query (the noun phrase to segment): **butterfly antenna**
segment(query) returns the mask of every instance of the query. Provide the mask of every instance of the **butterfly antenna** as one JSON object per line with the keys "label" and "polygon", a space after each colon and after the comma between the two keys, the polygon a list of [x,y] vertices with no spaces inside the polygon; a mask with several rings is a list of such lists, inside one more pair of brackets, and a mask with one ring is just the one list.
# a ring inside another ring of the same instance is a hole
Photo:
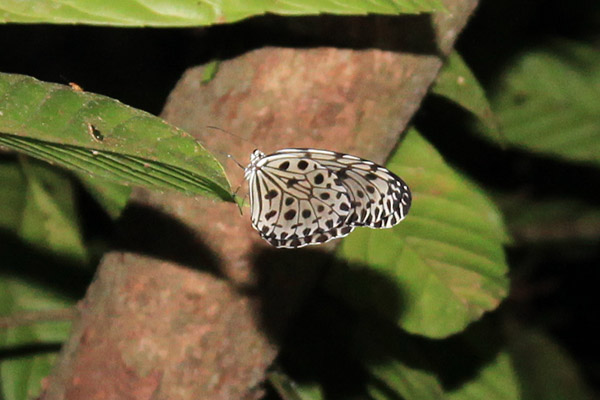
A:
{"label": "butterfly antenna", "polygon": [[[214,129],[220,131],[237,138],[243,141],[253,144],[252,142],[246,139],[226,130],[216,126],[205,126],[210,129]],[[245,166],[240,163],[230,154],[226,154],[226,156],[235,162],[240,168],[245,169]]]}
{"label": "butterfly antenna", "polygon": [[241,169],[245,169],[245,167],[235,159],[232,155],[228,154],[227,153],[227,157],[235,162]]}
{"label": "butterfly antenna", "polygon": [[251,141],[224,129],[216,126],[206,126],[207,128],[217,130],[222,132],[239,139],[246,142],[253,144]]}

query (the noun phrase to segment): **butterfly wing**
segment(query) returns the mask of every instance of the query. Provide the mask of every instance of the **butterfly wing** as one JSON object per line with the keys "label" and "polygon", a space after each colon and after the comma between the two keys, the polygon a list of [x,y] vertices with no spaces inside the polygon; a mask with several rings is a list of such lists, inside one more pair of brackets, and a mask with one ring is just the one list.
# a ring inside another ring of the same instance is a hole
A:
{"label": "butterfly wing", "polygon": [[246,169],[246,177],[249,181],[252,223],[264,239],[276,247],[297,248],[312,244],[318,244],[347,235],[357,226],[365,226],[373,228],[389,228],[404,219],[411,206],[411,193],[405,182],[389,170],[370,161],[346,154],[314,149],[284,149],[267,156],[257,150],[253,153],[250,164]]}
{"label": "butterfly wing", "polygon": [[299,153],[285,154],[275,153],[256,161],[254,172],[249,177],[249,183],[251,203],[251,217],[254,228],[258,230],[262,237],[274,246],[291,248],[302,247],[306,245],[323,243],[334,238],[347,235],[353,228],[343,226],[351,210],[351,201],[348,192],[332,170],[321,165],[316,161],[305,158]]}
{"label": "butterfly wing", "polygon": [[389,170],[370,161],[351,155],[323,150],[309,149],[286,149],[279,151],[288,154],[297,154],[315,161],[320,165],[334,172],[342,186],[346,188],[350,199],[352,212],[348,216],[346,223],[353,226],[367,226],[373,228],[389,228],[400,222],[407,214],[410,208],[412,199],[410,190],[405,182]]}
{"label": "butterfly wing", "polygon": [[346,225],[341,227],[331,229],[331,230],[319,232],[312,235],[284,240],[270,239],[265,239],[272,245],[279,248],[298,248],[314,244],[322,244],[334,239],[340,238],[346,236],[354,230],[354,226]]}

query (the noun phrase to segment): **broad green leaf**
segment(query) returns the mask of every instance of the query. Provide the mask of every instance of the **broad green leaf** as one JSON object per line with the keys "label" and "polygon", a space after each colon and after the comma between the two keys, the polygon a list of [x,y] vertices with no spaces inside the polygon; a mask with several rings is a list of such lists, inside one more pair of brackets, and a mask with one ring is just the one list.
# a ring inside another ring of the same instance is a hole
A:
{"label": "broad green leaf", "polygon": [[[578,395],[587,391],[572,360],[541,334],[535,335],[502,317],[501,313],[490,315],[471,325],[461,333],[445,339],[430,339],[408,334],[387,321],[340,306],[332,307],[330,299],[312,304],[292,337],[293,350],[283,355],[282,363],[299,376],[284,377],[296,395],[303,389],[311,389],[309,399],[328,398],[342,388],[348,396],[338,398],[368,398],[361,394],[366,390],[370,398],[377,399],[510,400],[516,399],[537,400],[555,397],[532,397],[523,395],[531,389],[561,394],[563,399],[572,398],[564,394],[571,390],[575,395],[574,400],[583,399]],[[355,381],[349,382],[346,376],[352,376]],[[543,382],[547,379],[554,379],[554,383]]]}
{"label": "broad green leaf", "polygon": [[21,167],[17,162],[11,161],[0,160],[0,204],[3,204],[0,208],[0,230],[10,231],[14,233],[19,225],[22,217],[22,211],[26,195],[26,182],[24,174]]}
{"label": "broad green leaf", "polygon": [[123,185],[140,185],[159,190],[177,190],[188,194],[209,196],[232,201],[230,187],[221,165],[199,143],[186,133],[145,112],[134,109],[107,97],[72,89],[68,86],[46,83],[22,75],[0,74],[0,146],[4,146],[64,167],[75,171],[96,175]]}
{"label": "broad green leaf", "polygon": [[289,0],[285,1],[269,0],[248,0],[242,1],[220,0],[209,1],[205,0],[139,0],[135,1],[105,0],[37,0],[33,2],[14,0],[4,0],[0,5],[0,21],[8,22],[82,24],[128,26],[191,26],[229,23],[250,17],[267,13],[283,15],[310,15],[324,13],[350,15],[373,13],[384,14],[412,14],[430,12],[444,9],[441,0]]}
{"label": "broad green leaf", "polygon": [[108,214],[111,218],[115,219],[119,217],[127,204],[131,192],[131,188],[126,186],[111,182],[99,177],[80,174],[79,175],[80,180],[83,185]]}
{"label": "broad green leaf", "polygon": [[10,400],[28,400],[37,398],[41,393],[41,380],[50,374],[56,358],[56,353],[41,352],[36,355],[17,357],[5,360],[0,360],[0,391],[3,399]]}
{"label": "broad green leaf", "polygon": [[43,249],[53,254],[75,262],[85,264],[88,256],[83,241],[75,201],[72,182],[68,177],[42,165],[36,165],[23,159],[21,163],[27,182],[26,196],[23,205],[22,218],[18,227],[18,236],[38,249]]}
{"label": "broad green leaf", "polygon": [[600,163],[600,53],[595,46],[572,42],[560,41],[548,46],[520,55],[505,72],[496,94],[492,99],[492,103],[501,123],[504,135],[503,141],[514,146],[570,160]]}
{"label": "broad green leaf", "polygon": [[368,344],[364,343],[361,351],[367,352],[368,356],[372,358],[375,354],[382,359],[375,361],[367,361],[366,367],[370,374],[371,378],[367,385],[367,389],[370,395],[377,399],[394,398],[389,396],[389,393],[395,393],[405,400],[420,399],[429,399],[433,400],[446,398],[442,385],[435,375],[435,373],[424,368],[414,367],[398,358],[394,358],[394,353],[389,353],[385,356],[381,352],[390,350],[385,342],[382,343],[372,337]]}
{"label": "broad green leaf", "polygon": [[410,187],[413,195],[412,207],[406,219],[394,228],[377,230],[360,228],[343,240],[339,253],[350,264],[333,268],[325,284],[328,290],[358,308],[372,310],[410,332],[436,338],[444,337],[463,330],[471,322],[479,319],[484,312],[494,309],[506,295],[508,288],[507,272],[503,244],[507,239],[499,212],[482,191],[448,166],[432,146],[415,131],[411,129],[388,164],[389,169],[404,179]]}
{"label": "broad green leaf", "polygon": [[509,329],[508,335],[500,334],[506,329],[496,321],[487,321],[453,338],[440,341],[420,340],[410,336],[397,333],[378,324],[365,324],[357,336],[356,349],[359,358],[365,361],[365,366],[371,378],[368,384],[372,398],[393,399],[400,397],[407,400],[435,399],[454,400],[511,400],[515,399],[532,400],[586,400],[592,398],[589,389],[585,384],[573,360],[544,334],[515,326]]}
{"label": "broad green leaf", "polygon": [[488,131],[492,135],[501,140],[498,121],[491,108],[483,88],[478,81],[468,66],[462,58],[457,52],[451,53],[432,88],[432,92],[440,96],[442,96],[457,104],[474,115]]}
{"label": "broad green leaf", "polygon": [[[520,384],[518,374],[513,367],[511,356],[507,349],[503,348],[490,360],[479,369],[474,377],[459,387],[458,389],[449,391],[447,398],[450,400],[477,400],[481,399],[498,400],[511,400],[520,398]],[[480,341],[484,343],[486,338],[480,337]],[[460,353],[455,355],[460,358]]]}
{"label": "broad green leaf", "polygon": [[[39,396],[41,388],[41,379],[49,374],[56,353],[50,353],[46,351],[31,355],[0,359],[0,385],[2,398],[9,400],[27,400]],[[44,287],[0,273],[0,316],[12,315],[23,312],[60,309],[72,306],[73,301],[56,294]],[[0,348],[6,349],[47,344],[61,344],[68,336],[70,328],[70,322],[62,321],[53,321],[0,329]]]}
{"label": "broad green leaf", "polygon": [[72,180],[65,174],[49,165],[22,158],[20,162],[14,161],[6,161],[0,165],[0,179],[2,183],[0,191],[0,202],[3,206],[0,210],[0,232],[11,235],[21,240],[39,251],[58,257],[76,264],[86,264],[88,260],[87,250],[84,245],[77,212]]}
{"label": "broad green leaf", "polygon": [[370,395],[374,398],[389,399],[402,398],[408,400],[435,399],[454,400],[511,400],[519,398],[519,380],[512,366],[510,355],[499,334],[500,327],[493,323],[486,321],[457,336],[441,341],[426,340],[402,333],[397,330],[376,321],[366,319],[356,333],[355,348],[357,358],[363,362],[370,378],[367,384]]}
{"label": "broad green leaf", "polygon": [[[51,311],[72,306],[73,301],[39,284],[29,275],[26,281],[8,273],[28,274],[32,268],[54,268],[54,263],[31,259],[36,256],[30,251],[15,251],[14,244],[5,242],[12,237],[19,239],[42,251],[35,254],[49,254],[76,262],[86,258],[77,221],[72,192],[72,181],[63,174],[46,164],[38,164],[34,160],[21,162],[5,159],[0,165],[0,205],[0,233],[2,237],[0,250],[0,317],[14,317],[27,312]],[[0,328],[0,349],[10,350],[0,361],[0,398],[19,400],[35,398],[40,394],[40,380],[49,373],[55,354],[45,347],[34,353],[36,346],[53,345],[55,350],[68,334],[70,322],[58,321]],[[7,355],[29,346],[32,352],[8,357]]]}

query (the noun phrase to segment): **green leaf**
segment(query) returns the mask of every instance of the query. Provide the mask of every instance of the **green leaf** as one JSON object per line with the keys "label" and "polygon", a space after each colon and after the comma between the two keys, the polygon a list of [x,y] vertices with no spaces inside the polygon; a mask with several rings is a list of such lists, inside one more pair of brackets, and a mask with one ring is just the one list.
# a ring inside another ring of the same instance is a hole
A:
{"label": "green leaf", "polygon": [[0,160],[0,204],[3,204],[0,208],[0,230],[9,231],[15,233],[20,223],[22,216],[22,211],[26,195],[26,184],[25,177],[21,168],[17,162],[9,162]]}
{"label": "green leaf", "polygon": [[0,232],[16,237],[38,250],[77,264],[88,264],[88,253],[83,241],[73,189],[73,182],[66,174],[46,164],[22,158],[20,162],[6,162],[0,165],[0,178],[2,182],[0,193]]}
{"label": "green leaf", "polygon": [[[308,399],[327,398],[342,391],[346,396],[334,397],[347,398],[397,399],[413,400],[430,399],[456,400],[500,400],[585,399],[590,390],[585,386],[573,360],[544,334],[520,327],[512,320],[503,318],[503,313],[494,313],[471,325],[461,333],[445,339],[430,339],[405,333],[396,326],[371,315],[346,308],[327,296],[316,297],[291,336],[292,348],[282,354],[281,362],[298,376],[283,377],[285,384],[294,394],[309,393]],[[370,396],[361,395],[366,390]]]}
{"label": "green leaf", "polygon": [[484,90],[468,66],[462,58],[457,52],[451,53],[432,88],[432,92],[438,95],[446,98],[462,107],[466,110],[473,114],[488,132],[499,140],[501,140],[500,132],[497,118],[493,112]]}
{"label": "green leaf", "polygon": [[72,89],[68,86],[46,83],[22,75],[0,74],[0,144],[10,148],[78,172],[96,175],[123,185],[140,185],[159,190],[176,190],[192,195],[204,195],[232,201],[231,190],[222,167],[199,143],[186,133],[145,112],[131,108],[107,97]]}
{"label": "green leaf", "polygon": [[201,82],[203,85],[208,83],[213,80],[216,75],[221,64],[221,60],[214,60],[204,65]]}
{"label": "green leaf", "polygon": [[[506,349],[502,349],[489,361],[478,370],[476,375],[457,389],[449,392],[447,398],[450,400],[476,400],[480,399],[499,400],[511,400],[520,398],[520,386],[518,374],[514,369],[510,353]],[[486,338],[478,338],[483,344]],[[455,355],[460,358],[460,353]]]}
{"label": "green leaf", "polygon": [[359,358],[365,362],[365,367],[371,378],[369,382],[369,393],[375,398],[391,399],[400,397],[407,400],[435,399],[454,400],[511,400],[515,399],[532,400],[557,400],[561,399],[582,400],[592,398],[589,389],[584,383],[575,363],[569,356],[544,334],[516,326],[507,329],[508,335],[501,334],[504,330],[499,320],[489,320],[477,324],[464,333],[452,338],[441,341],[422,340],[398,333],[380,324],[365,323],[356,336],[355,348]]}
{"label": "green leaf", "polygon": [[404,221],[391,229],[375,230],[361,227],[344,239],[339,252],[351,265],[334,267],[325,284],[328,290],[360,309],[372,309],[385,318],[396,323],[409,332],[439,338],[461,331],[471,322],[479,319],[484,312],[496,308],[508,290],[507,272],[503,244],[507,239],[499,212],[481,190],[451,169],[431,145],[414,130],[410,130],[387,167],[405,180],[410,187],[413,195],[412,209]]}
{"label": "green leaf", "polygon": [[504,134],[504,142],[517,147],[570,160],[592,162],[596,164],[600,161],[600,53],[595,46],[574,42],[558,41],[552,44],[521,55],[505,72],[498,91],[492,99],[492,103],[501,122]]}
{"label": "green leaf", "polygon": [[[370,395],[377,399],[396,398],[389,395],[389,393],[395,393],[405,400],[418,399],[446,399],[442,385],[432,371],[418,367],[414,367],[398,358],[394,358],[394,353],[389,353],[384,357],[382,352],[391,350],[387,342],[382,342],[372,337],[368,343],[359,344],[367,357],[378,356],[376,361],[367,360],[366,367],[371,377],[367,385],[367,389]],[[402,353],[402,349],[394,348]],[[406,351],[408,349],[401,345]]]}
{"label": "green leaf", "polygon": [[127,204],[131,191],[130,187],[125,186],[111,182],[99,177],[79,174],[80,181],[87,190],[105,210],[111,218],[116,219],[120,216]]}
{"label": "green leaf", "polygon": [[51,354],[42,353],[32,356],[15,357],[8,360],[0,360],[0,393],[3,399],[10,400],[28,400],[36,398],[41,394],[41,380],[49,375],[56,359],[56,352]]}
{"label": "green leaf", "polygon": [[564,399],[575,400],[587,400],[593,398],[591,391],[583,382],[575,362],[567,353],[543,333],[530,329],[510,329],[509,343],[514,367],[521,377],[521,385],[523,392],[522,398],[526,400],[560,400]]}
{"label": "green leaf", "polygon": [[344,1],[328,0],[247,0],[243,1],[217,0],[213,1],[201,0],[138,0],[134,2],[127,1],[71,0],[38,0],[34,2],[25,2],[18,0],[4,0],[0,6],[0,20],[7,22],[82,24],[130,26],[190,26],[229,23],[250,17],[267,13],[283,15],[308,15],[324,13],[348,15],[373,13],[384,14],[412,14],[444,10],[441,0],[348,0]]}
{"label": "green leaf", "polygon": [[462,334],[441,341],[427,340],[402,333],[382,323],[372,320],[365,319],[356,334],[354,346],[357,358],[363,362],[369,376],[368,391],[372,397],[386,399],[402,398],[408,400],[434,399],[453,400],[511,400],[519,398],[519,380],[512,366],[510,354],[499,334],[499,326],[492,321],[475,324]]}
{"label": "green leaf", "polygon": [[[43,286],[29,276],[27,281],[11,275],[8,271],[21,274],[30,274],[36,268],[52,268],[57,266],[49,261],[32,258],[46,253],[76,262],[86,262],[87,254],[82,243],[72,191],[72,181],[65,174],[46,164],[39,164],[34,160],[18,162],[13,160],[3,160],[0,166],[0,232],[2,239],[0,245],[0,317],[18,317],[21,313],[51,311],[71,307],[74,301]],[[66,339],[70,328],[70,322],[56,321],[17,326],[0,327],[0,349],[8,350],[0,360],[0,399],[27,400],[39,396],[41,379],[50,372],[58,345]],[[30,246],[16,251],[14,243],[5,243],[14,237],[43,252],[32,253]]]}
{"label": "green leaf", "polygon": [[21,238],[34,246],[75,262],[85,264],[88,257],[81,233],[71,180],[56,171],[41,165],[32,164],[23,159],[21,163],[27,182],[27,191],[22,212],[22,218],[18,227],[18,233]]}
{"label": "green leaf", "polygon": [[[0,359],[0,385],[2,398],[9,400],[27,400],[39,396],[41,389],[41,379],[49,374],[55,357],[55,352],[50,353],[46,351],[31,355]],[[0,273],[0,315],[5,316],[30,311],[53,310],[72,306],[73,301],[56,294],[44,287]],[[70,322],[62,321],[54,321],[0,329],[0,348],[6,349],[47,344],[59,344],[67,339],[70,329]]]}

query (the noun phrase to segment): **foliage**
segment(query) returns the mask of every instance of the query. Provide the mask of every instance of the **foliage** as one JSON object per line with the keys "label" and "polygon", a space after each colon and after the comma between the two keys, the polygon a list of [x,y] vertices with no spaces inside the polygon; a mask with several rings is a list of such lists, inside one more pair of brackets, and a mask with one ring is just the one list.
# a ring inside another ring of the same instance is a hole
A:
{"label": "foliage", "polygon": [[222,168],[212,156],[190,136],[156,117],[124,105],[115,100],[62,85],[43,83],[27,76],[0,74],[0,133],[0,144],[27,154],[77,171],[89,173],[122,184],[132,184],[146,186],[150,188],[178,190],[190,194],[202,194],[231,200],[229,185]]}
{"label": "foliage", "polygon": [[598,146],[600,139],[600,73],[600,55],[594,46],[583,43],[568,41],[553,41],[547,45],[532,49],[518,57],[507,68],[499,83],[500,88],[492,99],[493,104],[502,123],[505,141],[511,145],[537,152],[574,161],[592,162],[597,166],[600,161]]}
{"label": "foliage", "polygon": [[[64,174],[39,163],[22,159],[0,162],[0,201],[3,206],[0,215],[0,252],[3,256],[0,262],[0,316],[18,315],[23,312],[59,309],[72,306],[74,300],[60,292],[39,282],[38,267],[51,268],[57,266],[41,254],[50,254],[54,258],[60,258],[63,265],[76,265],[83,269],[88,261],[87,250],[83,243],[80,226],[77,216],[72,180]],[[6,359],[0,365],[0,381],[5,399],[26,399],[39,395],[41,379],[49,373],[57,346],[68,337],[69,322],[55,321],[30,325],[16,326],[5,329],[0,326],[0,350],[33,348],[32,352]]]}
{"label": "foliage", "polygon": [[60,1],[44,0],[32,3],[10,0],[4,0],[0,6],[0,14],[5,22],[37,23],[41,22],[62,23],[82,23],[95,25],[132,26],[193,26],[235,22],[241,19],[266,13],[285,15],[307,15],[323,13],[357,15],[370,13],[387,14],[403,14],[429,12],[444,9],[440,0],[352,0],[341,2],[333,0],[308,1],[294,0],[283,1],[265,0],[248,0],[241,3],[224,0],[211,1],[181,0],[139,0],[135,2],[112,1],[107,3],[81,0],[76,2],[64,0]]}
{"label": "foliage", "polygon": [[[387,166],[410,184],[413,194],[413,207],[407,219],[391,230],[358,229],[341,243],[335,264],[330,268],[283,349],[279,369],[269,377],[279,397],[286,399],[327,399],[341,396],[380,399],[586,399],[592,396],[572,347],[559,345],[548,322],[538,315],[552,315],[554,310],[543,310],[527,325],[517,311],[523,292],[536,293],[528,279],[540,273],[531,264],[559,253],[560,278],[566,275],[564,265],[580,265],[600,240],[598,200],[584,182],[554,179],[553,170],[574,171],[570,176],[597,174],[599,153],[600,54],[585,38],[564,40],[542,38],[515,49],[486,86],[480,83],[465,54],[452,53],[431,92],[470,114],[470,122],[453,129],[446,125],[434,132],[425,125],[407,130]],[[25,75],[0,73],[0,317],[73,307],[91,277],[95,249],[86,238],[89,221],[82,209],[81,192],[92,199],[107,219],[116,220],[127,203],[131,185],[232,201],[230,185],[222,167],[202,145],[184,132],[147,113],[110,98],[68,86],[43,82]],[[269,1],[229,2],[146,0],[136,2],[52,1],[0,1],[0,14],[5,22],[137,26],[195,26],[227,23],[266,13],[289,16],[327,13],[344,15],[421,13],[444,9],[438,0]],[[0,328],[0,397],[10,400],[28,399],[39,395],[41,378],[49,374],[59,344],[67,338],[70,322],[55,321]],[[483,175],[493,165],[461,163],[461,159],[479,160],[479,152],[491,152],[501,160],[501,168]],[[554,166],[542,169],[541,179],[513,172],[538,163]],[[463,142],[466,136],[477,144],[452,152],[442,142]],[[212,62],[206,81],[219,74],[219,61]],[[510,186],[497,185],[505,177],[522,179]],[[549,180],[550,192],[538,189],[545,179]],[[514,272],[509,286],[508,269]],[[471,59],[480,53],[469,51]]]}
{"label": "foliage", "polygon": [[[327,281],[328,289],[356,306],[370,308],[410,332],[431,337],[445,337],[464,330],[469,323],[480,318],[483,312],[496,308],[508,292],[507,267],[504,257],[503,245],[507,237],[498,211],[491,201],[476,187],[449,167],[431,145],[414,130],[410,130],[386,166],[410,183],[413,196],[413,206],[406,221],[389,230],[362,229],[345,239],[341,247],[341,256],[351,264],[336,267]],[[377,285],[378,280],[386,283],[387,289]],[[371,283],[368,277],[363,268],[375,278]]]}

